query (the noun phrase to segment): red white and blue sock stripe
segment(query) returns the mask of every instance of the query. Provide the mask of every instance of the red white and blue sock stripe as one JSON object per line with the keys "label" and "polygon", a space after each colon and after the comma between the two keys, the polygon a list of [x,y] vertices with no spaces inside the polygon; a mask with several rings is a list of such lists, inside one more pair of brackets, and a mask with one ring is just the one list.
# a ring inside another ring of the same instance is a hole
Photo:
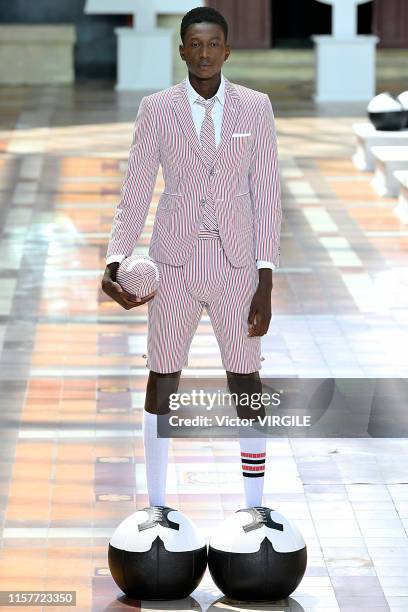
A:
{"label": "red white and blue sock stripe", "polygon": [[265,465],[266,453],[264,452],[254,453],[241,451],[241,459],[243,476],[251,478],[259,477],[263,477],[265,473]]}

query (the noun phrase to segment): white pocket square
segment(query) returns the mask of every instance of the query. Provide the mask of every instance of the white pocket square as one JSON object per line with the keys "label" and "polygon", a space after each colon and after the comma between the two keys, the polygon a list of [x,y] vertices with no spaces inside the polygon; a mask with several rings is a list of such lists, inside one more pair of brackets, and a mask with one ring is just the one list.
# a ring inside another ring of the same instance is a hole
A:
{"label": "white pocket square", "polygon": [[251,132],[246,132],[244,133],[236,133],[232,134],[233,139],[235,137],[246,137],[251,135]]}

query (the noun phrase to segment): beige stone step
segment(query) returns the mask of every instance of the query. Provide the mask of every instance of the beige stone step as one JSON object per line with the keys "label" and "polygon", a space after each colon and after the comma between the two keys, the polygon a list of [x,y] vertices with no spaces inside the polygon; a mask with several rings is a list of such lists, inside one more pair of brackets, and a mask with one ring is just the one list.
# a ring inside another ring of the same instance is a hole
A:
{"label": "beige stone step", "polygon": [[[255,81],[259,82],[284,81],[294,81],[301,82],[314,81],[315,70],[314,49],[277,49],[255,50],[233,50],[224,65],[223,72],[229,79],[244,82]],[[382,86],[382,82],[387,81],[408,82],[408,74],[407,49],[377,50],[377,83]],[[186,70],[185,65],[180,58],[175,55],[174,83],[180,81],[185,75]]]}

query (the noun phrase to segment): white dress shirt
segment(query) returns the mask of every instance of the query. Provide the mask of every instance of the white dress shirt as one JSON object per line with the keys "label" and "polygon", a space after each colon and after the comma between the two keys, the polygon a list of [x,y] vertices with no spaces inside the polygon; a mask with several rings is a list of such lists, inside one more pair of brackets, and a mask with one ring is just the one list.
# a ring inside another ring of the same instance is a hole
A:
{"label": "white dress shirt", "polygon": [[[216,146],[218,147],[221,139],[221,131],[224,107],[225,99],[225,78],[221,72],[221,80],[220,85],[215,95],[216,101],[212,109],[211,114],[214,125]],[[192,114],[193,121],[199,140],[200,136],[201,127],[205,117],[205,108],[201,105],[196,103],[196,100],[202,98],[192,86],[188,76],[184,80]],[[115,254],[106,258],[106,264],[114,262],[121,262],[127,256],[120,254]],[[258,269],[263,268],[275,269],[275,265],[268,261],[257,260],[256,265]]]}
{"label": "white dress shirt", "polygon": [[[221,139],[221,130],[225,98],[225,80],[221,72],[221,80],[219,88],[214,96],[216,100],[212,109],[211,114],[214,125],[216,148],[219,144]],[[201,127],[205,117],[205,108],[196,102],[197,99],[203,99],[192,86],[187,75],[184,80],[191,109],[194,124],[197,134],[199,140],[200,137]]]}

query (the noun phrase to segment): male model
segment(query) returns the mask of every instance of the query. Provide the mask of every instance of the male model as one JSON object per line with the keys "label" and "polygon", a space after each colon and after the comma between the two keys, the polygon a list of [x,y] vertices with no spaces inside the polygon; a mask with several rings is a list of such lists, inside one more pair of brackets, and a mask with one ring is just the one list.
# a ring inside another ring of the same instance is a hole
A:
{"label": "male model", "polygon": [[[190,344],[204,308],[208,311],[219,346],[230,390],[239,393],[249,389],[260,391],[261,338],[268,330],[271,314],[272,269],[278,265],[281,209],[277,151],[273,112],[268,96],[260,92],[232,83],[223,76],[221,69],[231,50],[227,44],[228,27],[224,17],[214,9],[198,6],[182,18],[180,54],[188,69],[188,75],[181,83],[143,98],[138,111],[121,198],[116,210],[106,260],[107,266],[102,283],[103,290],[127,310],[148,301],[147,367],[150,371],[147,385],[143,426],[148,491],[150,506],[165,506],[165,490],[169,439],[157,438],[157,415],[169,409],[158,402],[157,383],[166,384],[169,393],[176,392],[182,368],[186,366]],[[157,207],[149,253],[160,268],[161,282],[156,293],[139,302],[121,289],[116,280],[116,272],[120,262],[131,253],[144,226],[160,163],[162,167],[165,186]],[[266,439],[253,437],[240,439],[246,507],[261,506],[264,480]]]}

